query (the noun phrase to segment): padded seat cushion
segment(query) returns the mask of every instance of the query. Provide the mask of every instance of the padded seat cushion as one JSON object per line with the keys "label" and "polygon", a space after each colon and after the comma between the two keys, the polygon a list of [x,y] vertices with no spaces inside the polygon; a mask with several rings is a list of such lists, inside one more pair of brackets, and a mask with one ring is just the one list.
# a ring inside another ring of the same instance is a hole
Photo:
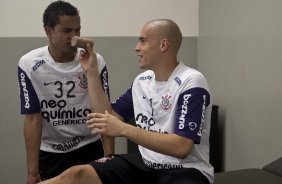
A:
{"label": "padded seat cushion", "polygon": [[282,157],[281,157],[277,159],[263,167],[263,170],[267,171],[282,177]]}
{"label": "padded seat cushion", "polygon": [[282,177],[273,174],[264,170],[260,169],[243,169],[241,170],[237,170],[224,172],[216,173],[215,176],[215,184],[282,184]]}

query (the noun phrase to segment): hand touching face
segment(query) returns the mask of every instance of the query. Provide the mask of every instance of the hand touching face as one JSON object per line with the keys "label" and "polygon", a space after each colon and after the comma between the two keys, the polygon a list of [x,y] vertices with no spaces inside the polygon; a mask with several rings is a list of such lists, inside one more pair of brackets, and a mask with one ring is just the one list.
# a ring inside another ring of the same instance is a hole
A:
{"label": "hand touching face", "polygon": [[86,73],[90,72],[94,69],[97,69],[97,61],[96,52],[94,48],[95,47],[93,47],[89,44],[88,43],[85,50],[81,50],[80,55],[80,63],[83,69]]}

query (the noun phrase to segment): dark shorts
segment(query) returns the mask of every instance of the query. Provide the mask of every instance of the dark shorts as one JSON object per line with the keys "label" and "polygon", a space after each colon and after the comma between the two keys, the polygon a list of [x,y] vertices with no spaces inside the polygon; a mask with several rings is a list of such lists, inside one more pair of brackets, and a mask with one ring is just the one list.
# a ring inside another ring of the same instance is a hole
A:
{"label": "dark shorts", "polygon": [[54,177],[58,175],[70,167],[76,165],[85,164],[102,157],[104,156],[102,143],[101,140],[99,140],[95,142],[82,147],[78,149],[68,153],[53,153],[42,151],[40,151],[39,166],[40,174],[43,180],[48,179]]}
{"label": "dark shorts", "polygon": [[209,184],[208,179],[199,171],[193,168],[174,169],[166,170],[157,170],[151,169],[145,166],[143,162],[140,154],[134,154],[114,155],[106,157],[90,162],[90,165],[95,169],[99,176],[103,184],[113,184],[111,183],[120,184],[181,184]]}

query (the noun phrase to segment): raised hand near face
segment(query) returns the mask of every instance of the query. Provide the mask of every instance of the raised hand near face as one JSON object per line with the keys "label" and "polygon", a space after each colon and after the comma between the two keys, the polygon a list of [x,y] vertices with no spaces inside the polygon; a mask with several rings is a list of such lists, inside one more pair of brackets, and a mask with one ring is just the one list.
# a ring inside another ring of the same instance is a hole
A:
{"label": "raised hand near face", "polygon": [[88,43],[86,46],[85,50],[81,50],[80,55],[80,63],[84,71],[87,73],[91,72],[97,69],[98,69],[97,62],[97,58],[95,49],[92,45]]}

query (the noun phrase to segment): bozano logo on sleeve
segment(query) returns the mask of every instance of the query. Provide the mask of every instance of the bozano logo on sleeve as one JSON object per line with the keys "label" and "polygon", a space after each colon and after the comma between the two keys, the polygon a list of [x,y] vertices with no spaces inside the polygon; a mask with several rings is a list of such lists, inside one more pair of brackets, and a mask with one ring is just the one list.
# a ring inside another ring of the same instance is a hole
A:
{"label": "bozano logo on sleeve", "polygon": [[27,89],[26,78],[25,74],[22,72],[20,74],[21,82],[23,93],[25,103],[24,107],[27,109],[31,108],[30,107],[30,105],[29,101],[30,101],[29,97],[29,93]]}
{"label": "bozano logo on sleeve", "polygon": [[185,94],[183,97],[183,103],[181,107],[181,116],[179,118],[179,129],[183,129],[185,126],[184,127],[185,119],[185,115],[187,114],[188,110],[188,102],[190,101],[188,101],[191,96],[191,94]]}

